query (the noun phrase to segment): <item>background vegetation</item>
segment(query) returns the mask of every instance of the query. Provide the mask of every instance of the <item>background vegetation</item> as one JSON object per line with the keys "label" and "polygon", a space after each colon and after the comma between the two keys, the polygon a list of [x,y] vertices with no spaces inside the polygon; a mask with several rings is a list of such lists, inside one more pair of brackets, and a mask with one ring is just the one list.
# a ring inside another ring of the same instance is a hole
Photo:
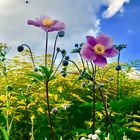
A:
{"label": "background vegetation", "polygon": [[[27,51],[23,52],[16,56],[10,59],[7,59],[6,55],[9,48],[4,44],[1,43],[0,46],[0,131],[0,140],[9,140],[7,139],[16,140],[41,140],[50,139],[50,135],[48,123],[47,113],[47,109],[45,93],[45,88],[44,84],[34,79],[28,75],[33,71],[33,68],[30,61],[30,58]],[[56,140],[61,140],[59,139],[68,140],[79,140],[82,136],[86,136],[90,133],[92,133],[92,94],[90,88],[89,89],[90,82],[88,82],[88,86],[84,84],[82,80],[77,80],[80,76],[76,74],[69,74],[65,77],[61,76],[61,72],[56,75],[55,79],[50,82],[49,89],[50,103],[52,111],[51,111]],[[140,137],[140,79],[130,79],[127,73],[131,71],[130,65],[121,64],[125,65],[125,69],[120,72],[119,92],[116,96],[116,77],[117,73],[114,67],[109,70],[105,76],[103,81],[104,85],[103,91],[106,98],[109,112],[114,127],[117,134],[118,139],[122,139],[124,133],[132,140],[138,140]],[[100,95],[97,90],[96,109],[96,128],[101,130],[101,139],[103,139],[108,131],[111,132],[109,127],[106,126],[105,114]],[[72,64],[69,65],[67,72],[76,72],[76,70]],[[41,57],[36,57],[36,60],[39,66],[42,59]],[[100,73],[104,73],[104,69],[100,69]],[[97,77],[97,81],[99,80],[100,74],[98,73]],[[107,66],[113,65],[112,66],[117,64],[113,63]],[[112,140],[113,140],[112,134],[110,134]]]}

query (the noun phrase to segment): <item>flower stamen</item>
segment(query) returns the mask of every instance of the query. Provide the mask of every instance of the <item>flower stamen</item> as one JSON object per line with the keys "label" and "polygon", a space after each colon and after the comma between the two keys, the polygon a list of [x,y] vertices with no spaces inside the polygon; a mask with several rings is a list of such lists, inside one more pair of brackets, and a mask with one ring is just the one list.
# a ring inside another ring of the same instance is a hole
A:
{"label": "flower stamen", "polygon": [[51,19],[46,18],[46,19],[43,20],[42,23],[44,26],[51,27],[52,26],[54,21]]}
{"label": "flower stamen", "polygon": [[96,44],[93,49],[94,49],[94,50],[97,55],[101,55],[104,54],[105,50],[105,47],[104,46],[100,44]]}

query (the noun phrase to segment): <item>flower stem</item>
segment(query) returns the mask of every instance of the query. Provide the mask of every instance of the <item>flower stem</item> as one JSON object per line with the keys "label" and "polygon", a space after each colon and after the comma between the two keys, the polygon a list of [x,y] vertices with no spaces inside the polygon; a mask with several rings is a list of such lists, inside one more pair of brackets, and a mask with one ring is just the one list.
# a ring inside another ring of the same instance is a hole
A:
{"label": "flower stem", "polygon": [[[45,82],[46,92],[46,99],[48,110],[48,116],[50,128],[51,136],[52,140],[54,140],[54,133],[52,125],[51,117],[50,110],[49,97],[49,91],[48,93],[49,87],[49,81],[46,80]],[[48,32],[46,32],[46,42],[45,55],[45,67],[47,67],[47,61],[48,47]]]}
{"label": "flower stem", "polygon": [[48,32],[46,32],[46,42],[45,55],[45,67],[47,67],[47,60],[48,48]]}
{"label": "flower stem", "polygon": [[[118,69],[117,74],[117,85],[116,98],[119,93],[119,79],[120,71]],[[120,49],[119,51],[117,63],[119,66],[120,62]]]}
{"label": "flower stem", "polygon": [[51,65],[51,69],[52,71],[53,67],[55,60],[55,56],[56,44],[58,36],[57,34],[56,36],[54,45],[52,58]]}
{"label": "flower stem", "polygon": [[99,88],[99,91],[102,98],[102,100],[104,107],[106,115],[107,118],[112,130],[114,136],[114,140],[117,140],[117,137],[115,132],[113,128],[113,126],[109,115],[106,104],[104,96],[101,88]]}
{"label": "flower stem", "polygon": [[49,85],[47,80],[46,83],[46,99],[48,110],[48,116],[50,128],[51,136],[52,140],[54,140],[54,133],[52,125],[51,117],[50,110],[49,98],[48,91],[48,87]]}
{"label": "flower stem", "polygon": [[95,82],[96,72],[96,64],[94,68],[92,61],[91,63],[93,74],[93,82],[92,95],[93,109],[93,119],[92,117],[93,121],[93,133],[95,133],[96,127],[96,97],[95,88],[96,80]]}

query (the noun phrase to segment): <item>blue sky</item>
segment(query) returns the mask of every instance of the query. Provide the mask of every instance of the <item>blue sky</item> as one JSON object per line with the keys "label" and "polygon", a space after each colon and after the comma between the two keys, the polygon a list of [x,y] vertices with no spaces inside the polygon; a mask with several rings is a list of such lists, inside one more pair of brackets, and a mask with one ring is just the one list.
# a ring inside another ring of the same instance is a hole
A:
{"label": "blue sky", "polygon": [[[59,39],[58,46],[66,49],[69,54],[73,48],[75,43],[80,43],[86,41],[86,35],[90,35],[97,36],[101,32],[113,37],[114,44],[118,44],[122,43],[127,44],[127,48],[122,51],[121,61],[126,62],[137,59],[140,59],[140,50],[139,43],[140,45],[139,34],[140,28],[139,30],[140,21],[139,17],[140,13],[139,9],[140,7],[140,0],[58,0],[29,0],[28,4],[25,3],[25,0],[0,0],[0,20],[1,18],[0,27],[0,41],[8,44],[12,49],[9,53],[9,56],[19,55],[18,54],[16,49],[18,45],[24,43],[28,44],[31,48],[35,55],[39,55],[43,53],[45,46],[45,33],[41,29],[31,26],[26,23],[28,19],[34,19],[42,15],[46,15],[59,20],[63,21],[66,25],[66,34],[64,38]],[[56,32],[49,34],[49,51],[52,52],[52,46]],[[77,56],[72,56],[70,57],[74,58]]]}
{"label": "blue sky", "polygon": [[[124,12],[122,13],[118,13],[114,16],[108,19],[104,19],[101,17],[100,28],[101,31],[106,33],[110,35],[114,38],[114,42],[117,44],[127,44],[127,48],[122,51],[121,57],[121,61],[126,62],[132,61],[136,59],[140,59],[140,41],[139,37],[140,31],[140,17],[139,19],[140,13],[140,1],[138,0],[131,0],[129,3],[129,4],[124,5]],[[104,5],[100,10],[98,14],[98,16],[102,16],[100,15],[105,8]]]}

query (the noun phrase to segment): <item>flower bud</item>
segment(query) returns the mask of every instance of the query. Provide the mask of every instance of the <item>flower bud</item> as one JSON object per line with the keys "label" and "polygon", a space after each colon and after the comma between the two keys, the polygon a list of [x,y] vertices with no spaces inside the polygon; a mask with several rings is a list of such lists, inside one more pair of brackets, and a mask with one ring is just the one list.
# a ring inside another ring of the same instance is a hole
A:
{"label": "flower bud", "polygon": [[66,60],[63,60],[62,64],[64,65],[62,66],[66,66],[70,63]]}
{"label": "flower bud", "polygon": [[58,34],[59,37],[64,37],[65,33],[64,31],[59,31]]}
{"label": "flower bud", "polygon": [[86,83],[84,82],[82,82],[81,85],[82,87],[86,87]]}
{"label": "flower bud", "polygon": [[6,89],[8,90],[6,91],[12,91],[13,89],[13,87],[9,85],[8,85]]}
{"label": "flower bud", "polygon": [[68,75],[66,73],[62,73],[62,76],[65,77]]}
{"label": "flower bud", "polygon": [[52,111],[53,114],[57,114],[58,113],[58,109],[57,108],[53,108]]}
{"label": "flower bud", "polygon": [[77,44],[76,42],[75,47],[78,47],[78,43]]}
{"label": "flower bud", "polygon": [[62,55],[65,55],[66,54],[66,50],[62,49],[64,50],[61,50]]}
{"label": "flower bud", "polygon": [[59,46],[58,48],[57,46],[56,51],[59,52],[60,50]]}
{"label": "flower bud", "polygon": [[69,60],[69,56],[65,56],[65,60]]}
{"label": "flower bud", "polygon": [[22,52],[24,49],[25,48],[21,45],[17,47],[18,52]]}
{"label": "flower bud", "polygon": [[35,67],[34,70],[36,72],[39,70]]}
{"label": "flower bud", "polygon": [[121,65],[117,65],[116,68],[117,71],[121,70],[121,68],[122,70]]}

